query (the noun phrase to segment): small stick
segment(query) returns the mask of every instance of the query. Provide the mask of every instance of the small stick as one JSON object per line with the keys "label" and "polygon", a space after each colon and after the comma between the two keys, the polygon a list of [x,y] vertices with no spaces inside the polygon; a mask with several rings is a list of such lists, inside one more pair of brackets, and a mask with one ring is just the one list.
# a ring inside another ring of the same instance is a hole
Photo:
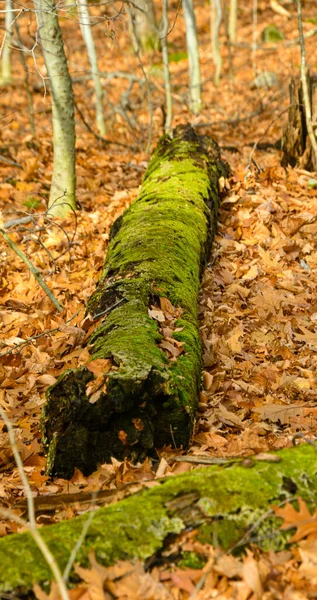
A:
{"label": "small stick", "polygon": [[93,503],[83,527],[82,532],[75,545],[71,553],[63,574],[63,579],[66,586],[72,567],[74,562],[77,554],[84,541],[91,523],[95,515],[94,507],[95,505],[95,499],[98,492],[93,492],[92,497]]}
{"label": "small stick", "polygon": [[8,244],[27,266],[30,271],[34,276],[46,294],[59,312],[62,312],[64,309],[60,304],[48,287],[41,277],[38,271],[21,249],[20,250],[17,246],[3,229],[0,229],[0,232],[5,240]]}
{"label": "small stick", "polygon": [[13,428],[3,409],[0,404],[0,415],[5,424],[9,434],[10,444],[23,485],[25,494],[27,498],[29,523],[27,523],[12,511],[7,509],[0,508],[0,513],[7,518],[12,519],[20,525],[27,527],[36,544],[40,550],[43,556],[50,568],[57,584],[62,600],[69,600],[68,591],[57,563],[46,543],[37,529],[35,515],[34,504],[32,492],[24,469],[22,460],[17,447]]}
{"label": "small stick", "polygon": [[195,456],[174,456],[171,460],[178,462],[185,462],[195,464],[201,464],[212,465],[214,464],[219,465],[226,464],[234,462],[241,462],[241,459],[235,458],[223,458],[215,457]]}
{"label": "small stick", "polygon": [[[60,326],[53,328],[34,335],[27,339],[23,341],[18,343],[12,348],[0,354],[0,358],[6,355],[12,354],[16,349],[20,349],[20,350],[25,346],[42,337],[50,334],[60,330]],[[81,309],[78,310],[78,311],[67,320],[66,319],[65,324],[67,324],[73,320],[79,313]]]}

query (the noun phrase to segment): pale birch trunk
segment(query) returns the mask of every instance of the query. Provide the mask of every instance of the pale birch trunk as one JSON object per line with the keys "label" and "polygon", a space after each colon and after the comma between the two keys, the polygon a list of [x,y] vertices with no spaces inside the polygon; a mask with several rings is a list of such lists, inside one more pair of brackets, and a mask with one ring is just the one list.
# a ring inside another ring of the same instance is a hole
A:
{"label": "pale birch trunk", "polygon": [[161,42],[162,55],[164,70],[164,77],[166,100],[166,117],[164,127],[165,133],[168,134],[170,133],[172,124],[172,104],[171,81],[169,67],[168,48],[167,44],[168,24],[168,0],[163,0],[162,11],[162,15]]}
{"label": "pale birch trunk", "polygon": [[182,0],[183,10],[186,29],[186,37],[189,67],[190,104],[191,109],[194,114],[198,114],[201,109],[201,80],[200,67],[198,43],[195,17],[193,5],[193,0]]}
{"label": "pale birch trunk", "polygon": [[75,131],[73,94],[71,80],[68,70],[61,30],[59,25],[55,0],[33,0],[36,12],[38,25],[38,34],[41,45],[46,67],[52,101],[54,160],[53,172],[49,202],[49,215],[64,217],[76,208],[75,189],[76,178],[75,173]]}
{"label": "pale birch trunk", "polygon": [[101,135],[105,136],[106,132],[106,128],[104,115],[103,96],[103,91],[100,78],[100,72],[98,67],[98,63],[96,49],[92,31],[87,0],[77,0],[77,7],[81,31],[86,47],[91,68],[91,72],[94,83],[95,93],[96,119],[98,129]]}
{"label": "pale birch trunk", "polygon": [[229,27],[228,25],[229,38],[231,42],[235,42],[236,40],[237,17],[238,1],[238,0],[230,0],[229,17]]}
{"label": "pale birch trunk", "polygon": [[14,16],[12,8],[12,0],[5,0],[5,37],[2,50],[1,70],[0,83],[4,85],[12,82],[11,61],[11,53],[12,31],[12,27],[14,19]]}
{"label": "pale birch trunk", "polygon": [[222,59],[219,46],[219,30],[221,22],[222,15],[222,11],[221,7],[220,0],[212,0],[211,5],[211,30],[212,40],[213,60],[215,67],[215,74],[214,78],[215,84],[217,87],[219,84],[222,66]]}

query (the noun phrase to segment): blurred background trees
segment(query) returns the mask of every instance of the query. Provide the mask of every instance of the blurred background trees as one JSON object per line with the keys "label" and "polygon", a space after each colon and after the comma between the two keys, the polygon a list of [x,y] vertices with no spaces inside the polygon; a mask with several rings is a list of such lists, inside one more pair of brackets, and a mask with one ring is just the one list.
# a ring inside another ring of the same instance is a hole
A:
{"label": "blurred background trees", "polygon": [[[241,117],[242,106],[234,106],[234,86],[245,85],[247,91],[244,113],[260,111],[272,98],[287,105],[287,87],[292,75],[299,76],[299,62],[276,67],[274,58],[277,47],[283,43],[286,49],[293,46],[298,56],[299,42],[296,21],[298,0],[294,3],[289,0],[249,0],[243,3],[238,0],[211,0],[209,5],[203,0],[133,0],[124,3],[80,0],[73,1],[36,0],[24,7],[12,0],[3,0],[0,14],[2,31],[1,58],[1,73],[2,97],[17,97],[19,88],[25,90],[29,106],[28,144],[44,144],[50,155],[53,141],[53,157],[49,159],[49,170],[53,169],[49,190],[42,191],[51,215],[64,216],[76,208],[75,171],[75,124],[78,131],[84,131],[103,148],[112,146],[147,149],[152,141],[152,132],[157,136],[185,119],[208,131],[209,123],[219,121],[224,110],[224,94],[233,99],[229,103],[232,110],[227,122]],[[315,36],[313,1],[303,2],[304,39]],[[23,144],[26,136],[18,127],[15,133],[17,142]],[[308,63],[314,63],[314,57],[308,56]],[[83,150],[79,141],[76,152]],[[11,160],[2,155],[2,161]],[[53,120],[49,123],[50,109]]]}

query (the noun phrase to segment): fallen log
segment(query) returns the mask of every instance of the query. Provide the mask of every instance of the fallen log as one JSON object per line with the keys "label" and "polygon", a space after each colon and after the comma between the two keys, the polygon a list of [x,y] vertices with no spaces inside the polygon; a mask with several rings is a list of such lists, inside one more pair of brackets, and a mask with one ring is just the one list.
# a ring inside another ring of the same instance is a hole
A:
{"label": "fallen log", "polygon": [[186,449],[190,439],[198,400],[201,372],[201,345],[197,320],[197,302],[201,272],[209,254],[215,230],[219,202],[218,179],[228,173],[228,166],[221,161],[218,145],[210,138],[198,136],[190,126],[179,126],[172,137],[165,136],[160,140],[147,169],[139,196],[114,226],[101,280],[95,292],[88,302],[87,311],[98,323],[88,343],[92,361],[80,368],[64,372],[48,391],[42,422],[43,435],[48,454],[48,473],[69,478],[77,467],[86,475],[111,457],[141,459],[150,451],[169,444]]}
{"label": "fallen log", "polygon": [[[195,470],[179,476],[166,478],[156,482],[157,486],[142,491],[115,504],[98,509],[91,523],[87,534],[76,556],[75,563],[86,566],[89,552],[93,549],[99,562],[108,565],[120,560],[147,559],[154,556],[164,547],[167,552],[168,540],[173,544],[173,535],[194,527],[200,540],[213,545],[215,539],[219,547],[227,550],[236,545],[244,546],[252,542],[265,549],[284,549],[293,531],[280,531],[282,520],[276,517],[270,507],[301,497],[310,507],[315,507],[317,502],[317,451],[313,445],[302,445],[277,452],[265,462],[255,460],[250,464],[250,460],[229,466],[213,466]],[[29,591],[35,582],[40,584],[52,580],[49,568],[29,533],[22,533],[0,538],[0,592],[18,591],[24,593]],[[67,521],[41,528],[40,533],[53,553],[61,569],[65,568],[71,553],[82,532],[88,513]]]}

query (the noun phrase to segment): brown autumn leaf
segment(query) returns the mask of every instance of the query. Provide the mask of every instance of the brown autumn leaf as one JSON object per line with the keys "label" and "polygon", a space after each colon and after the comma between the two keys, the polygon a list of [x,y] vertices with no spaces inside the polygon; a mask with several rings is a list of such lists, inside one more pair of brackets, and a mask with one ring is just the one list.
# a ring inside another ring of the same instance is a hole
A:
{"label": "brown autumn leaf", "polygon": [[105,373],[109,372],[112,366],[112,360],[110,359],[96,359],[91,361],[86,364],[86,368],[93,373],[96,377],[100,377],[104,375]]}
{"label": "brown autumn leaf", "polygon": [[259,268],[257,264],[255,264],[250,267],[250,268],[242,277],[243,280],[247,281],[251,281],[257,278],[259,274]]}
{"label": "brown autumn leaf", "polygon": [[282,518],[284,522],[280,530],[287,530],[296,527],[297,531],[290,539],[291,542],[297,542],[312,534],[317,534],[317,507],[312,515],[305,501],[301,498],[297,498],[299,508],[298,512],[291,503],[286,503],[285,507],[272,506],[275,515]]}
{"label": "brown autumn leaf", "polygon": [[[160,582],[155,580],[150,574],[145,572],[142,562],[131,563],[127,561],[121,561],[110,567],[105,567],[99,564],[96,559],[93,550],[89,555],[91,565],[91,569],[86,569],[75,565],[75,572],[85,581],[89,595],[89,600],[109,600],[113,598],[117,598],[121,600],[139,600],[143,598],[145,600],[173,600],[170,594]],[[38,600],[51,600],[42,598]]]}
{"label": "brown autumn leaf", "polygon": [[242,351],[243,346],[240,340],[240,338],[244,335],[243,330],[241,324],[235,328],[234,329],[226,340],[226,342],[233,353],[238,354]]}
{"label": "brown autumn leaf", "polygon": [[267,420],[274,422],[280,422],[282,425],[291,423],[294,417],[303,416],[308,413],[308,409],[303,405],[293,405],[271,404],[261,406],[253,409],[253,413],[254,412],[260,415],[262,419]]}
{"label": "brown autumn leaf", "polygon": [[259,600],[263,597],[263,588],[259,568],[258,561],[254,557],[252,552],[247,549],[246,552],[246,556],[243,561],[242,575],[243,579],[247,584],[255,595]]}
{"label": "brown autumn leaf", "polygon": [[107,383],[103,374],[102,374],[86,384],[86,394],[89,400],[89,404],[94,404],[100,398],[101,394],[106,393],[107,389]]}
{"label": "brown autumn leaf", "polygon": [[175,345],[169,341],[165,340],[163,340],[158,346],[164,350],[167,350],[172,356],[172,357],[176,358],[182,353],[183,349],[182,347],[180,348]]}
{"label": "brown autumn leaf", "polygon": [[[55,581],[52,580],[49,595],[36,583],[34,584],[33,589],[34,594],[37,600],[61,600],[61,596],[59,588]],[[69,590],[68,591],[68,596],[70,600],[92,600],[88,593],[86,586],[78,586]]]}
{"label": "brown autumn leaf", "polygon": [[224,575],[229,578],[238,577],[242,578],[243,574],[243,564],[238,558],[231,555],[225,555],[225,554],[214,560],[216,561],[213,566],[213,570],[222,575]]}
{"label": "brown autumn leaf", "polygon": [[301,563],[299,567],[299,573],[303,575],[310,583],[312,586],[317,587],[317,537],[311,537],[306,540],[301,542],[298,549],[301,560]]}
{"label": "brown autumn leaf", "polygon": [[189,568],[185,569],[178,569],[170,573],[170,580],[177,589],[185,591],[189,594],[193,593],[195,589],[195,585],[203,575],[203,570],[197,569],[192,569]]}
{"label": "brown autumn leaf", "polygon": [[203,385],[205,390],[208,391],[211,389],[213,382],[213,375],[206,371],[204,371],[203,374]]}
{"label": "brown autumn leaf", "polygon": [[84,339],[86,334],[84,330],[79,327],[77,327],[65,324],[63,324],[63,323],[59,325],[59,330],[67,336],[67,344],[72,347],[73,347],[80,344]]}
{"label": "brown autumn leaf", "polygon": [[239,416],[232,412],[227,409],[223,404],[219,404],[219,406],[217,410],[216,411],[218,419],[223,423],[229,426],[235,427],[241,430],[245,429],[245,426],[239,417]]}
{"label": "brown autumn leaf", "polygon": [[155,307],[151,307],[151,309],[148,309],[148,313],[151,318],[156,320],[161,323],[163,323],[165,320],[165,315],[163,311]]}
{"label": "brown autumn leaf", "polygon": [[171,302],[167,298],[161,297],[160,298],[160,307],[163,312],[163,313],[168,314],[172,316],[176,316],[176,309]]}
{"label": "brown autumn leaf", "polygon": [[96,560],[95,555],[92,550],[89,554],[89,558],[91,565],[91,569],[87,569],[75,564],[74,569],[76,573],[87,585],[87,589],[89,596],[89,600],[111,600],[111,595],[104,591],[104,586],[105,582],[108,578],[108,569],[99,564]]}

